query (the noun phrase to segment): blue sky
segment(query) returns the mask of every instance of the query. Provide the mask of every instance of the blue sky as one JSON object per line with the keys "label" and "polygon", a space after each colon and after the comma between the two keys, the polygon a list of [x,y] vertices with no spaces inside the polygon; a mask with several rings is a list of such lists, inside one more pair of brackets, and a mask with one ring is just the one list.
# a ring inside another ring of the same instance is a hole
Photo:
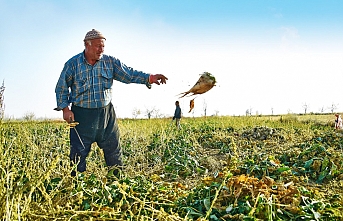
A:
{"label": "blue sky", "polygon": [[[58,78],[65,62],[71,57],[83,51],[83,39],[87,31],[93,28],[100,30],[107,38],[105,52],[118,58],[127,65],[144,72],[165,74],[169,79],[167,85],[160,86],[154,85],[150,91],[143,85],[115,83],[113,89],[113,103],[119,117],[132,117],[132,111],[138,108],[142,113],[141,118],[147,109],[157,109],[160,114],[168,116],[173,114],[175,100],[179,100],[185,116],[201,116],[207,105],[207,116],[216,113],[220,115],[244,115],[247,109],[251,109],[253,114],[273,114],[303,113],[305,103],[309,112],[319,112],[323,107],[327,113],[331,105],[336,104],[338,113],[343,111],[342,91],[343,73],[343,2],[338,0],[275,1],[242,0],[238,1],[220,0],[167,0],[163,1],[139,0],[60,1],[32,1],[0,0],[0,56],[2,60],[0,67],[0,81],[5,80],[5,117],[20,118],[28,113],[34,113],[37,118],[62,118],[62,113],[52,110],[56,106],[54,89]],[[194,113],[188,113],[189,98],[178,99],[176,95],[187,90],[194,85],[200,74],[205,71],[212,73],[217,79],[218,85],[207,93],[196,97]]]}

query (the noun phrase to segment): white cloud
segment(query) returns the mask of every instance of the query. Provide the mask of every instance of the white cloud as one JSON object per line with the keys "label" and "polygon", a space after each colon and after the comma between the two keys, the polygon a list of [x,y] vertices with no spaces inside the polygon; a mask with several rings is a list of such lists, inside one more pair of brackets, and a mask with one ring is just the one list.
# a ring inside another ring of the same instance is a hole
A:
{"label": "white cloud", "polygon": [[299,48],[299,44],[300,36],[297,29],[294,27],[281,27],[280,30],[281,30],[281,34],[280,49],[285,52],[293,51]]}
{"label": "white cloud", "polygon": [[276,18],[283,18],[283,14],[279,13],[275,13],[274,16]]}
{"label": "white cloud", "polygon": [[268,8],[270,12],[271,12],[274,18],[280,19],[284,17],[282,13],[278,11],[279,10],[273,7],[270,7]]}

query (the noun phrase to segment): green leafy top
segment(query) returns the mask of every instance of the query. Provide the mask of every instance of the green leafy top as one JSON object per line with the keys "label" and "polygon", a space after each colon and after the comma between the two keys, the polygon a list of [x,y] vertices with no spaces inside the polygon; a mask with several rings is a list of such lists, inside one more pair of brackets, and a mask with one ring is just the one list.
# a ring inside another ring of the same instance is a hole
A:
{"label": "green leafy top", "polygon": [[203,74],[205,74],[215,83],[216,83],[216,79],[212,74],[208,72],[204,72]]}

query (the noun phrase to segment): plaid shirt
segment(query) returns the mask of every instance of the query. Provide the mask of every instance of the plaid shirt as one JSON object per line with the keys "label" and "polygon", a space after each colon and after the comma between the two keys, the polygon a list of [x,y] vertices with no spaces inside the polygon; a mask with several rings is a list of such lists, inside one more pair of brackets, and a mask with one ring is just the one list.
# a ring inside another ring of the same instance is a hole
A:
{"label": "plaid shirt", "polygon": [[57,108],[54,110],[61,110],[66,107],[71,103],[74,105],[85,108],[96,108],[103,107],[109,104],[112,98],[112,89],[113,79],[128,84],[131,83],[146,84],[150,89],[149,78],[149,74],[134,70],[122,63],[114,57],[106,55],[103,55],[101,59],[97,63],[92,66],[86,61],[83,51],[66,62],[58,81],[55,89],[57,104]]}

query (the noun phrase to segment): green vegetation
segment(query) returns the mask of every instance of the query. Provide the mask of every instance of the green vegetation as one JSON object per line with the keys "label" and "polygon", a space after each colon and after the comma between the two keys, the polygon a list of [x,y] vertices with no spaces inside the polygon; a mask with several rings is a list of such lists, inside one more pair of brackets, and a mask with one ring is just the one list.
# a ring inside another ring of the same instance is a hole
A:
{"label": "green vegetation", "polygon": [[287,115],[285,116],[253,117],[226,117],[188,118],[182,119],[182,130],[177,130],[169,119],[131,120],[119,120],[125,168],[119,178],[111,176],[104,163],[103,153],[95,144],[87,160],[88,166],[87,171],[74,177],[70,176],[68,127],[65,123],[48,121],[8,122],[0,122],[0,187],[0,217],[4,220],[212,220],[343,220],[343,133],[332,128],[333,117],[328,115]]}
{"label": "green vegetation", "polygon": [[206,74],[213,82],[214,85],[216,83],[216,79],[212,74],[208,72],[204,72],[204,74]]}

